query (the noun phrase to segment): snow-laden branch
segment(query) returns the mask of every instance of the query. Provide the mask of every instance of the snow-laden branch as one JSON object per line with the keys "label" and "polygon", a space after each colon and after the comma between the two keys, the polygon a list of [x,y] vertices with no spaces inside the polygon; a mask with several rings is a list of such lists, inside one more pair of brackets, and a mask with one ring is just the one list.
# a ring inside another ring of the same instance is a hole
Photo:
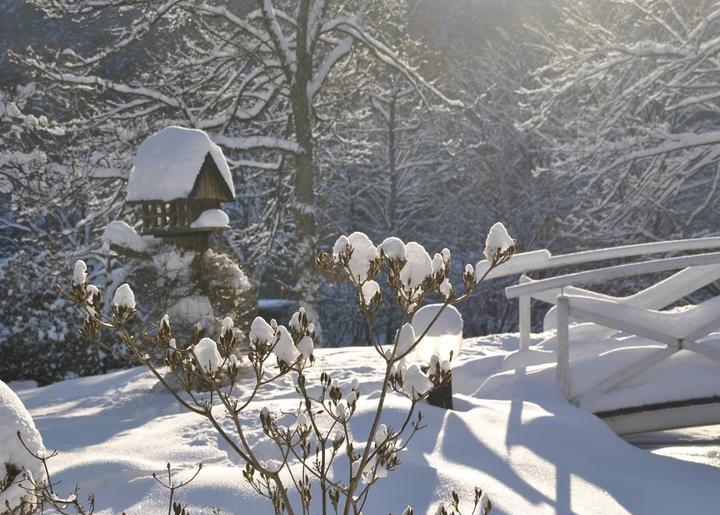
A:
{"label": "snow-laden branch", "polygon": [[299,154],[303,152],[302,148],[296,143],[285,139],[267,136],[234,137],[230,136],[218,135],[213,138],[217,144],[229,149],[238,150],[255,150],[259,149],[278,150],[295,153]]}

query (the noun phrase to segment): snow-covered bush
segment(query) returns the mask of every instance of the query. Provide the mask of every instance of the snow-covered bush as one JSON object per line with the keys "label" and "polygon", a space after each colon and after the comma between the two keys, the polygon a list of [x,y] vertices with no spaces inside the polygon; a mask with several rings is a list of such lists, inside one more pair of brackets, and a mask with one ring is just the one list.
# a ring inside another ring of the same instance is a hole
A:
{"label": "snow-covered bush", "polygon": [[[43,481],[45,477],[45,472],[41,462],[35,459],[28,451],[38,454],[44,453],[45,449],[41,435],[37,430],[31,417],[18,397],[4,382],[0,381],[0,512],[4,513],[22,509],[26,510],[19,513],[29,513],[37,502],[32,487],[34,481]],[[18,437],[18,433],[22,436],[22,443]]]}
{"label": "snow-covered bush", "polygon": [[89,495],[85,506],[78,499],[79,487],[76,485],[74,492],[67,496],[59,496],[56,489],[60,482],[53,482],[49,472],[48,461],[57,455],[56,451],[48,452],[32,418],[19,398],[4,382],[0,380],[0,512],[4,515],[25,515],[49,512],[63,514],[75,513],[79,515],[91,514],[94,510],[94,495]]}
{"label": "snow-covered bush", "polygon": [[[72,376],[97,374],[122,364],[113,354],[95,346],[88,346],[77,334],[83,325],[74,315],[75,307],[64,299],[57,297],[54,286],[58,279],[47,270],[66,266],[65,257],[45,253],[31,254],[19,252],[0,265],[0,282],[2,286],[0,302],[0,377],[7,381],[31,379],[43,385]],[[109,346],[113,339],[110,335],[104,335],[104,342]]]}
{"label": "snow-covered bush", "polygon": [[[315,261],[319,268],[337,280],[348,281],[356,290],[356,305],[369,327],[369,334],[385,376],[377,400],[361,401],[361,386],[357,378],[336,379],[334,372],[322,371],[312,383],[308,371],[317,364],[313,354],[316,326],[302,307],[293,315],[286,326],[256,317],[249,330],[249,353],[238,355],[232,319],[225,319],[216,338],[204,337],[192,345],[179,345],[171,327],[171,317],[163,316],[156,337],[145,331],[143,339],[164,354],[165,363],[181,381],[179,386],[172,385],[155,366],[127,324],[135,313],[136,299],[130,287],[121,287],[112,317],[101,314],[99,289],[85,282],[81,269],[67,295],[85,311],[85,334],[96,337],[101,329],[118,329],[128,356],[144,364],[185,409],[207,418],[217,432],[245,464],[244,477],[258,494],[268,498],[276,513],[360,513],[375,483],[399,467],[401,454],[424,424],[419,405],[435,388],[451,382],[453,353],[430,356],[429,364],[414,360],[415,351],[447,309],[471,295],[489,272],[509,259],[515,251],[515,243],[500,224],[492,229],[486,241],[485,260],[464,268],[461,288],[454,288],[450,282],[452,263],[449,249],[431,257],[419,243],[389,239],[376,247],[366,235],[358,232],[339,238],[330,253],[320,253]],[[253,400],[260,389],[279,387],[286,379],[292,379],[299,401],[296,413],[275,413],[265,406],[256,413],[267,441],[249,441],[245,432],[252,419]],[[391,301],[401,311],[399,327],[390,345],[383,345],[377,337],[375,315],[384,305],[378,278],[383,274],[394,295]],[[394,392],[410,401],[397,428],[382,422],[386,400]],[[377,402],[370,427],[361,427],[352,421],[359,402]],[[440,296],[444,301],[414,326],[414,316],[429,296]],[[475,507],[486,514],[492,505],[479,489],[475,494]],[[459,498],[454,492],[450,512],[459,512]],[[269,446],[275,450],[268,456],[257,448]]]}
{"label": "snow-covered bush", "polygon": [[178,342],[186,346],[198,339],[195,335],[211,334],[218,331],[224,317],[229,316],[237,321],[236,336],[238,343],[243,343],[250,321],[250,313],[254,308],[253,290],[248,278],[241,268],[226,254],[210,249],[201,252],[170,245],[161,244],[152,248],[144,258],[128,256],[126,260],[127,281],[131,281],[138,297],[138,308],[144,318],[157,319],[168,313],[178,337]]}

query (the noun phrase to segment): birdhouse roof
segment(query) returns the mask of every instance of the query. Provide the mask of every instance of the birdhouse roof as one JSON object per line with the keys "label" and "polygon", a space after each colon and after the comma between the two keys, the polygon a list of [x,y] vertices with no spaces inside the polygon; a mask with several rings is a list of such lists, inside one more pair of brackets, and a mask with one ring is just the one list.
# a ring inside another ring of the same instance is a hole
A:
{"label": "birdhouse roof", "polygon": [[220,147],[213,143],[207,134],[200,130],[171,126],[163,129],[147,138],[138,149],[129,178],[127,200],[131,202],[154,201],[168,201],[192,198],[196,190],[195,186],[207,160],[214,164],[220,179],[229,190],[229,199],[235,198],[233,180],[227,163]]}

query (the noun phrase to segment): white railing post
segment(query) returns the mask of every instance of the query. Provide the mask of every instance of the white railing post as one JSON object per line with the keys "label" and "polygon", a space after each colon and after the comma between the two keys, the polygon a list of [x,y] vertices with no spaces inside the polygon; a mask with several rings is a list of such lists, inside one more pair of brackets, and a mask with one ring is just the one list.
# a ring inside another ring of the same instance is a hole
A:
{"label": "white railing post", "polygon": [[557,331],[556,354],[557,363],[556,370],[558,384],[561,391],[568,400],[571,398],[571,382],[569,352],[569,300],[565,295],[561,294],[557,299]]}
{"label": "white railing post", "polygon": [[[531,329],[531,295],[519,296],[519,350],[525,350],[529,349]],[[532,281],[526,274],[522,274],[519,279],[518,284],[524,284]]]}
{"label": "white railing post", "polygon": [[520,337],[519,346],[520,350],[525,350],[529,349],[531,328],[531,298],[529,295],[519,296],[519,327]]}

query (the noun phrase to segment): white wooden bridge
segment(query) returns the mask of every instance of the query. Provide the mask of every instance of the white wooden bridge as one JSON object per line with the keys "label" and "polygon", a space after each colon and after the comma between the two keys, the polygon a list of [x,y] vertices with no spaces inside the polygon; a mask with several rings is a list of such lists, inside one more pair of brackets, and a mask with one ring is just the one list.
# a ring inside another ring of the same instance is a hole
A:
{"label": "white wooden bridge", "polygon": [[[518,254],[506,264],[493,271],[489,278],[520,275],[518,284],[506,288],[507,298],[519,300],[520,351],[530,352],[531,299],[554,305],[545,318],[544,329],[554,331],[539,347],[555,349],[558,385],[569,401],[600,416],[619,434],[626,434],[720,423],[720,335],[708,336],[720,328],[720,296],[712,297],[700,304],[665,310],[692,293],[720,279],[720,236],[632,245],[553,256],[546,249]],[[619,279],[664,272],[673,274],[648,288],[626,297],[615,297],[589,289]],[[604,376],[587,382],[594,375],[586,362],[584,369],[574,357],[582,353],[588,341],[614,341],[617,347],[593,359],[598,363],[607,357]],[[640,261],[573,272],[536,280],[527,275],[537,271],[586,266],[622,258],[636,258]],[[663,379],[642,395],[623,395],[624,388],[664,366]],[[686,378],[693,375],[691,361],[698,370],[696,387],[675,388],[672,371],[680,359],[686,361],[682,367]]]}

